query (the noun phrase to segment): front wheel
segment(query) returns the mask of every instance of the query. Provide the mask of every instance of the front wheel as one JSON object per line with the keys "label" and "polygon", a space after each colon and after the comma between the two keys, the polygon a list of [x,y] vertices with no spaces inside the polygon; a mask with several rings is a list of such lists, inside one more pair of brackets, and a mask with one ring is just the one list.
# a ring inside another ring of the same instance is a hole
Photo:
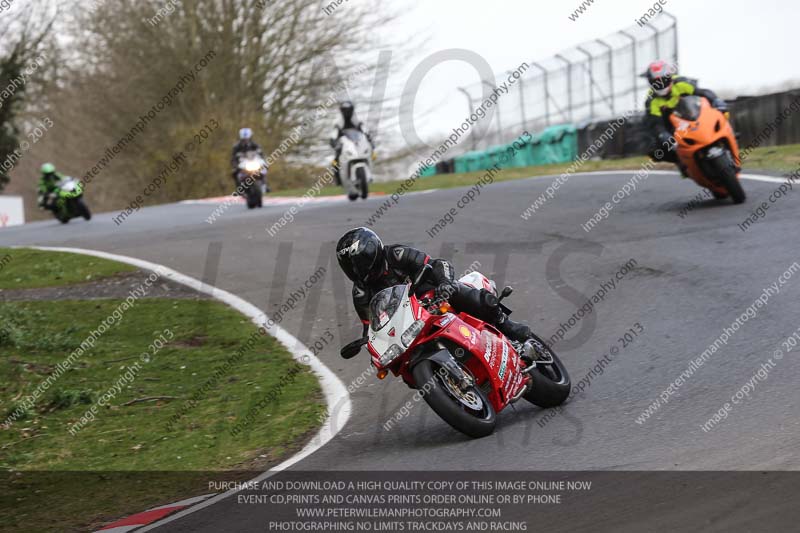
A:
{"label": "front wheel", "polygon": [[367,174],[365,168],[361,167],[356,170],[356,176],[362,199],[366,199],[368,196],[368,183]]}
{"label": "front wheel", "polygon": [[714,161],[715,172],[719,177],[719,184],[727,190],[734,204],[743,204],[746,200],[746,196],[738,176],[736,165],[730,152],[726,153]]}
{"label": "front wheel", "polygon": [[260,206],[260,204],[262,201],[262,196],[261,189],[257,183],[252,185],[248,188],[247,195],[247,206],[250,210]]}
{"label": "front wheel", "polygon": [[746,194],[744,191],[740,181],[737,176],[734,169],[732,169],[723,175],[723,182],[726,189],[729,193],[732,199],[734,204],[743,204],[746,200]]}
{"label": "front wheel", "polygon": [[571,387],[571,381],[566,368],[552,349],[539,336],[533,335],[532,342],[536,358],[535,363],[537,367],[529,372],[532,381],[530,391],[524,395],[526,400],[542,408],[547,408],[559,406],[568,398]]}
{"label": "front wheel", "polygon": [[427,404],[446,422],[455,429],[473,438],[480,438],[490,435],[494,430],[496,423],[496,415],[494,409],[481,389],[476,386],[463,391],[454,381],[446,370],[430,359],[426,359],[417,363],[412,372],[416,384]]}
{"label": "front wheel", "polygon": [[88,207],[83,200],[80,198],[76,200],[77,212],[87,221],[91,220],[92,216],[90,211]]}

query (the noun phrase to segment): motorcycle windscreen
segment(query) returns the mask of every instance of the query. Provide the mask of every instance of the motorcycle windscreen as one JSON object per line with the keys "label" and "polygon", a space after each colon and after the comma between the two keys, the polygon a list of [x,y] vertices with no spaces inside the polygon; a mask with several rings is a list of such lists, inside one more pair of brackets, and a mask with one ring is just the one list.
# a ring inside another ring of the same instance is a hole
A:
{"label": "motorcycle windscreen", "polygon": [[683,96],[675,109],[674,113],[682,119],[690,121],[695,121],[699,118],[702,107],[702,102],[700,97],[696,96]]}
{"label": "motorcycle windscreen", "polygon": [[370,326],[373,331],[379,331],[390,322],[404,298],[407,289],[407,285],[398,285],[393,287],[382,290],[373,297],[370,303]]}
{"label": "motorcycle windscreen", "polygon": [[358,143],[360,141],[363,134],[362,132],[356,129],[349,128],[342,131],[342,135],[343,135],[354,143]]}

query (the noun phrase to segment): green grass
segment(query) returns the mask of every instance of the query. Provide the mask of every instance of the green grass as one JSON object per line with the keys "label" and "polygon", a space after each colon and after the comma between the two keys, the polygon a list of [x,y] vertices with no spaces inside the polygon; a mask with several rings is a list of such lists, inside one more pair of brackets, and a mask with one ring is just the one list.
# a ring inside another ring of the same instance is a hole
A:
{"label": "green grass", "polygon": [[794,173],[800,166],[800,145],[787,145],[783,146],[769,147],[755,149],[749,154],[744,162],[743,166],[747,169],[768,170],[783,173]]}
{"label": "green grass", "polygon": [[51,252],[22,248],[18,249],[0,248],[0,289],[24,289],[57,286],[89,281],[93,281],[123,273],[135,271],[136,267],[104,259],[69,253]]}
{"label": "green grass", "polygon": [[[208,481],[240,470],[239,478],[247,479],[298,450],[317,429],[325,410],[318,382],[306,367],[299,367],[286,350],[271,337],[260,335],[250,320],[220,302],[204,300],[141,299],[128,309],[67,370],[50,383],[38,401],[7,427],[3,423],[48,376],[56,377],[56,366],[74,353],[94,330],[123,304],[124,300],[0,302],[0,471],[5,472],[0,484],[0,531],[83,531],[120,517],[191,496],[209,493]],[[81,281],[125,271],[129,268],[89,257],[13,250],[15,269],[58,263],[60,268],[43,269],[50,282]],[[251,424],[233,438],[229,431],[288,375],[275,401],[268,403]],[[114,389],[120,385],[113,395],[74,436],[69,432],[103,395]],[[172,416],[211,379],[213,386],[169,429]],[[216,371],[241,349],[242,356],[224,372]],[[159,335],[167,343],[154,354],[150,346]],[[123,405],[131,400],[167,396],[174,398]],[[22,286],[41,286],[28,278]],[[119,381],[129,371],[130,381]],[[148,351],[149,362],[140,356]]]}
{"label": "green grass", "polygon": [[[786,145],[788,146],[757,148],[750,153],[744,165],[746,169],[764,170],[784,173],[793,172],[800,166],[800,145]],[[419,191],[471,186],[484,175],[485,171],[468,173],[448,174],[419,178],[410,190]],[[495,177],[496,182],[551,175],[560,175],[569,169],[573,163],[537,166],[507,169]],[[604,170],[637,170],[648,161],[646,157],[634,157],[630,158],[593,161],[588,162],[579,167],[576,172],[588,172]],[[370,191],[389,194],[396,192],[404,180],[373,183]],[[274,196],[302,196],[309,189],[295,188],[270,193]],[[320,191],[320,196],[342,195],[342,187],[326,187]],[[674,165],[662,164],[658,168],[673,169]]]}

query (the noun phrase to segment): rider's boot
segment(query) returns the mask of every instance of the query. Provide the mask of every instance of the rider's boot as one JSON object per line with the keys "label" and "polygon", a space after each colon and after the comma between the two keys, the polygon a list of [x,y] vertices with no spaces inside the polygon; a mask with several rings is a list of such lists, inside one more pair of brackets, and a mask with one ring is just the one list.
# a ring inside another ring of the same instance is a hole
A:
{"label": "rider's boot", "polygon": [[496,321],[496,326],[501,333],[511,340],[523,344],[532,336],[532,331],[526,324],[516,322],[509,318],[506,314],[501,312],[501,317],[497,323]]}
{"label": "rider's boot", "polygon": [[339,162],[338,158],[337,158],[333,160],[332,164],[334,175],[334,177],[336,185],[341,186],[342,184]]}

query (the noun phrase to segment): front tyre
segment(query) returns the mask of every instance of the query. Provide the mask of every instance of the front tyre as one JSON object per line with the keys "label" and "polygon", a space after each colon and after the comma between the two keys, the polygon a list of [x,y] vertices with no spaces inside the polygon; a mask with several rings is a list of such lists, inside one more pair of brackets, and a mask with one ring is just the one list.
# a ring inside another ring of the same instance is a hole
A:
{"label": "front tyre", "polygon": [[473,438],[479,438],[487,436],[493,433],[496,423],[496,415],[494,409],[483,391],[477,387],[471,387],[465,391],[460,389],[449,375],[445,369],[430,359],[426,359],[419,362],[414,368],[412,372],[413,377],[427,404],[446,422],[455,429]]}
{"label": "front tyre", "polygon": [[253,209],[259,206],[262,200],[262,193],[259,185],[257,183],[251,184],[247,191],[247,205],[248,209]]}
{"label": "front tyre", "polygon": [[732,199],[734,204],[743,204],[746,200],[746,194],[743,189],[741,183],[736,174],[735,169],[732,169],[723,175],[723,182],[726,189],[729,193]]}
{"label": "front tyre", "polygon": [[356,168],[356,176],[362,199],[366,199],[368,196],[368,180],[367,176],[366,169],[362,167]]}
{"label": "front tyre", "polygon": [[547,408],[559,406],[568,398],[571,388],[571,381],[566,368],[552,349],[539,336],[533,335],[532,339],[537,357],[535,368],[529,372],[532,381],[530,391],[524,395],[526,400],[542,408]]}
{"label": "front tyre", "polygon": [[91,220],[92,216],[90,211],[88,207],[85,203],[81,197],[76,200],[76,206],[78,214],[88,221]]}
{"label": "front tyre", "polygon": [[734,204],[743,204],[746,200],[746,194],[737,175],[737,170],[736,165],[730,152],[726,153],[714,161],[715,172],[719,177],[719,182],[728,192]]}

